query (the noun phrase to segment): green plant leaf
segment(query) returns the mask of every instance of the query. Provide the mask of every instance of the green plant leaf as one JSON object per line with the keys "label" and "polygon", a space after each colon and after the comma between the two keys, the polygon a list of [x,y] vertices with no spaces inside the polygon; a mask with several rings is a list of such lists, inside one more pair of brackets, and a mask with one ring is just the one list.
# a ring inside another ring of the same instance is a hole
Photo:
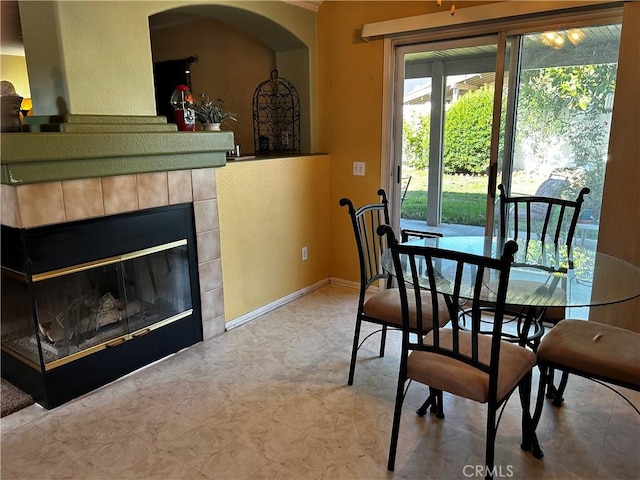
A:
{"label": "green plant leaf", "polygon": [[196,100],[194,109],[195,109],[196,118],[201,124],[212,123],[222,123],[227,120],[237,121],[236,114],[225,109],[224,100],[219,98],[214,104],[210,99],[208,95],[204,93],[199,93],[199,99]]}

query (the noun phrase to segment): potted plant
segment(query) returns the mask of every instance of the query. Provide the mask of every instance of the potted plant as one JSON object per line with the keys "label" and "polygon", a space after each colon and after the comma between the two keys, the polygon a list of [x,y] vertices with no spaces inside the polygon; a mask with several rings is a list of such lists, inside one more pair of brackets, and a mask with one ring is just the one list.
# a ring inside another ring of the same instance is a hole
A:
{"label": "potted plant", "polygon": [[215,103],[210,100],[207,94],[201,93],[195,103],[195,112],[196,118],[202,125],[204,130],[210,130],[219,131],[222,123],[227,120],[237,121],[236,114],[225,109],[224,100],[219,98]]}

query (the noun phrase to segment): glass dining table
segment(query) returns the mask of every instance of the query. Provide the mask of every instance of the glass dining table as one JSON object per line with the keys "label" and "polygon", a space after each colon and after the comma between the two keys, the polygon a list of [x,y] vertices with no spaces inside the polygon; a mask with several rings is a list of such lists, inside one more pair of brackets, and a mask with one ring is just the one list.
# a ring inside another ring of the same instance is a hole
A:
{"label": "glass dining table", "polygon": [[[582,246],[574,246],[569,249],[565,246],[531,240],[518,240],[518,248],[510,273],[507,291],[507,305],[521,307],[529,322],[516,334],[521,345],[532,345],[531,340],[539,339],[543,332],[541,320],[546,309],[553,307],[590,307],[624,302],[640,296],[640,268],[619,259]],[[505,240],[497,237],[469,236],[452,236],[409,240],[408,244],[428,246],[497,258],[501,255]],[[444,295],[453,293],[447,290],[452,283],[452,272],[443,267],[440,272],[442,280],[438,282],[438,291]],[[495,297],[492,280],[488,279],[480,297],[481,301],[492,302]],[[389,249],[382,255],[382,267],[390,273],[396,275]],[[410,280],[411,273],[404,271],[405,278]],[[401,262],[404,270],[409,262]],[[428,279],[424,276],[424,285],[428,286]]]}

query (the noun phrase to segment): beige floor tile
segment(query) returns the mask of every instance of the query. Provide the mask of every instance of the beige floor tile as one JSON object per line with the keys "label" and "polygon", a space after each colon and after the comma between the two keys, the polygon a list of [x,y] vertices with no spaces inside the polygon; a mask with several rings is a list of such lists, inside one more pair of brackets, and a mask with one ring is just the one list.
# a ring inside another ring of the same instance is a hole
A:
{"label": "beige floor tile", "polygon": [[[188,467],[192,469],[203,469],[213,456],[217,456],[224,455],[228,446],[232,441],[207,427],[199,426],[163,444],[158,444],[159,447],[181,461]],[[207,473],[206,467],[202,472]]]}
{"label": "beige floor tile", "polygon": [[119,479],[122,473],[134,471],[144,465],[148,465],[145,458],[161,453],[145,439],[140,438],[127,432],[117,436],[111,436],[110,441],[105,443],[89,442],[82,444],[66,441],[65,445],[71,449],[76,459],[89,459],[90,463],[107,474],[110,478]]}
{"label": "beige floor tile", "polygon": [[185,464],[163,450],[145,455],[140,455],[136,461],[128,466],[124,469],[118,471],[117,478],[121,480],[136,479],[178,479],[183,478],[186,470]]}
{"label": "beige floor tile", "polygon": [[34,425],[27,430],[2,436],[2,449],[1,478],[6,479],[42,479],[83,478],[106,479],[110,478],[107,473],[99,469],[96,465],[89,461],[79,460],[72,450]]}

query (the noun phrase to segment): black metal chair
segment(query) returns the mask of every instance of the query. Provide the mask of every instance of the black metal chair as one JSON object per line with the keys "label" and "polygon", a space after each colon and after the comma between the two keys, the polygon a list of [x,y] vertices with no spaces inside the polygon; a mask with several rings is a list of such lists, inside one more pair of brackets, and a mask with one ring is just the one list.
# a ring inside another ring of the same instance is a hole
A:
{"label": "black metal chair", "polygon": [[[550,273],[567,273],[567,265],[557,264],[553,266],[543,265],[542,258],[538,266],[532,259],[544,254],[557,254],[563,249],[570,251],[584,198],[591,190],[583,187],[575,201],[549,196],[507,196],[503,185],[497,185],[500,192],[499,201],[499,236],[506,239],[510,238],[518,241],[525,251],[519,253],[519,258],[527,258],[527,263],[515,263],[514,265]],[[544,333],[543,321],[552,318],[556,321],[564,316],[564,310],[551,312],[546,308],[539,309],[506,304],[504,324],[515,324],[515,331],[503,331],[502,335],[506,340],[528,346],[535,351]],[[561,276],[554,276],[549,284],[545,286],[547,294],[561,297],[565,296],[564,285],[561,284]],[[530,286],[526,280],[512,280],[512,288],[522,290],[539,288],[538,284]],[[548,249],[550,244],[553,248],[544,252],[538,251],[543,242]],[[459,317],[463,326],[467,319],[464,310]],[[485,302],[484,306],[489,312],[493,307]]]}
{"label": "black metal chair", "polygon": [[571,248],[572,244],[585,195],[591,193],[588,188],[581,189],[576,200],[571,200],[541,195],[527,196],[508,196],[503,185],[501,184],[497,187],[500,192],[500,233],[503,238],[525,239],[527,243],[532,240],[543,242],[553,241],[553,243]]}
{"label": "black metal chair", "polygon": [[[353,384],[354,375],[358,350],[367,339],[376,333],[381,332],[381,338],[379,356],[384,356],[387,330],[390,327],[399,329],[402,323],[402,319],[399,294],[397,288],[392,288],[392,275],[381,268],[380,257],[387,247],[385,238],[377,235],[376,230],[381,225],[389,223],[388,202],[385,191],[380,189],[376,192],[380,197],[380,202],[368,204],[355,208],[351,200],[343,197],[339,202],[341,206],[347,206],[352,224],[357,247],[360,271],[360,288],[352,352],[348,380],[349,385]],[[363,321],[379,325],[380,329],[368,334],[364,339],[360,340],[361,325]],[[448,321],[447,312],[443,310],[440,317],[443,321]],[[430,302],[430,297],[425,295],[424,302]],[[377,288],[377,293],[371,293]]]}
{"label": "black metal chair", "polygon": [[[558,189],[567,182],[555,179],[547,179],[538,189],[535,196],[507,196],[503,185],[497,185],[500,192],[500,233],[503,238],[525,239],[525,249],[534,241],[551,242],[558,248],[562,246],[570,252],[585,196],[590,193],[590,188],[582,188],[575,200],[562,199],[552,195],[559,195]],[[507,310],[518,325],[518,334],[513,338],[514,342],[520,336],[520,342],[524,338],[535,351],[544,333],[544,321],[555,324],[566,315],[563,307],[537,309],[531,308],[518,311],[512,306],[507,305]],[[553,385],[553,369],[549,373],[549,397],[561,396],[568,380],[568,372],[563,372],[559,388]],[[548,288],[555,289],[554,294],[564,296],[564,285],[558,285],[561,277],[556,277]],[[557,272],[567,274],[567,268],[558,265]]]}
{"label": "black metal chair", "polygon": [[[387,236],[393,258],[402,305],[403,333],[402,349],[387,470],[394,471],[401,416],[407,381],[417,381],[437,391],[444,391],[482,403],[488,403],[485,458],[485,478],[492,478],[494,469],[495,440],[500,417],[497,412],[506,402],[517,387],[522,405],[522,450],[532,450],[537,459],[542,457],[529,411],[530,405],[532,370],[536,363],[536,354],[518,345],[501,340],[501,331],[510,267],[518,247],[514,241],[507,242],[501,258],[497,259],[430,247],[398,244],[390,227],[382,226],[377,232]],[[483,335],[480,326],[483,313],[479,300],[489,277],[496,278],[498,288],[493,303],[493,335]],[[460,299],[469,298],[473,300],[470,313],[472,322],[468,330],[460,328],[456,321],[449,327],[441,328],[439,320],[440,311],[439,304],[443,297],[451,318],[456,318]],[[423,304],[421,292],[425,287],[430,289],[432,304]],[[417,331],[410,327],[410,309],[418,312]],[[426,265],[426,278],[418,273],[420,263]],[[418,415],[424,415],[428,406],[427,402],[418,409]],[[446,293],[444,297],[436,294],[437,290]]]}

